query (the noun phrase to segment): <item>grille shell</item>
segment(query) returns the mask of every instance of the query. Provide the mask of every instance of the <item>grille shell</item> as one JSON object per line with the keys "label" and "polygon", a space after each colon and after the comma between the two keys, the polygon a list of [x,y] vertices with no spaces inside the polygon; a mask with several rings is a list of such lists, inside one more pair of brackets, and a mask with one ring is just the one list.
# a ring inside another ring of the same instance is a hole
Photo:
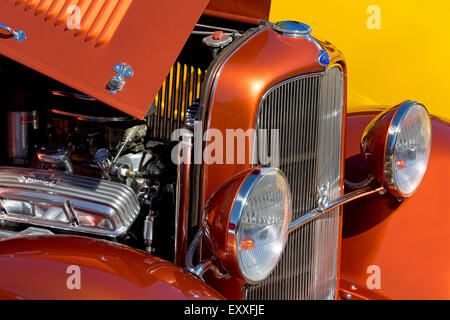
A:
{"label": "grille shell", "polygon": [[[275,86],[266,93],[261,101],[258,113],[256,127],[258,131],[258,140],[256,150],[259,164],[273,166],[275,162],[270,151],[273,144],[270,129],[279,129],[279,162],[275,163],[285,174],[290,184],[293,197],[293,220],[297,219],[317,207],[318,194],[317,190],[320,185],[329,184],[328,197],[330,201],[340,196],[343,113],[344,82],[342,70],[336,66],[324,73],[310,74],[290,79]],[[284,254],[271,276],[262,283],[246,290],[246,299],[333,299],[336,277],[337,252],[339,237],[339,209],[335,209],[319,219],[310,222],[290,234]],[[261,129],[267,129],[267,140],[260,138]]]}

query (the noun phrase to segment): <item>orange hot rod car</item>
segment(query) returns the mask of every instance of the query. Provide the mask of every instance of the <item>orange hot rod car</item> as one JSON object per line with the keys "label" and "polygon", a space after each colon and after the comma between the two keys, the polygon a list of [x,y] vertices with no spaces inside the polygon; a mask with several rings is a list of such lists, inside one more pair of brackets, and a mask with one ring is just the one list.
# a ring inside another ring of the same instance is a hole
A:
{"label": "orange hot rod car", "polygon": [[430,115],[422,103],[408,100],[387,108],[370,107],[357,113],[347,113],[347,69],[343,54],[329,42],[313,37],[311,27],[298,21],[267,22],[271,0],[190,1],[86,0],[0,0],[0,67],[3,152],[0,157],[0,299],[384,299],[449,298],[449,238],[450,216],[445,204],[450,178],[449,124]]}

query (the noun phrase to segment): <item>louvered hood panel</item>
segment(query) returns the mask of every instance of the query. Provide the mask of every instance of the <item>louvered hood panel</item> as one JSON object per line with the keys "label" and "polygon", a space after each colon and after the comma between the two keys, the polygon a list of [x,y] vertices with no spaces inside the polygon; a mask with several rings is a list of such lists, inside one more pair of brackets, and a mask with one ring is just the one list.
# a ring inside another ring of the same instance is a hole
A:
{"label": "louvered hood panel", "polygon": [[[158,1],[115,0],[0,0],[0,23],[16,31],[22,29],[26,36],[25,40],[16,42],[9,31],[0,30],[0,53],[116,108],[137,118],[144,118],[163,82],[195,24],[207,4],[207,0],[178,1],[174,0]],[[124,75],[125,83],[121,91],[111,93],[108,85],[113,77],[119,75],[115,66],[122,63],[128,64],[134,72]]]}

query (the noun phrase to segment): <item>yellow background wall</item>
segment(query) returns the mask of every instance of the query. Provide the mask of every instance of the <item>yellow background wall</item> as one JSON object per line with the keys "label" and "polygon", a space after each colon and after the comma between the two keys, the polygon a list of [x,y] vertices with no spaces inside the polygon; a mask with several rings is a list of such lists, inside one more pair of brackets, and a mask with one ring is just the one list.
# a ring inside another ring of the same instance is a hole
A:
{"label": "yellow background wall", "polygon": [[[450,58],[450,1],[398,0],[357,0],[347,1],[325,0],[317,1],[295,0],[272,0],[270,21],[275,22],[281,20],[296,20],[309,24],[312,28],[312,34],[331,42],[344,53],[348,67],[349,91],[349,111],[357,110],[359,106],[376,105],[393,105],[407,99],[420,101],[425,104],[431,113],[450,121],[450,100],[447,96],[450,92],[449,68]],[[375,11],[371,10],[375,4],[379,10],[379,20]]]}

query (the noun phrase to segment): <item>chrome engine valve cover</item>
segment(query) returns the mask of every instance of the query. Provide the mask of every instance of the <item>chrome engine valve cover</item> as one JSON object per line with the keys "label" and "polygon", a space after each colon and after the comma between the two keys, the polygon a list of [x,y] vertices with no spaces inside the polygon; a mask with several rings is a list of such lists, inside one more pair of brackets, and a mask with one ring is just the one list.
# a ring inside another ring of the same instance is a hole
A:
{"label": "chrome engine valve cover", "polygon": [[129,228],[139,214],[140,206],[136,194],[126,185],[114,182],[55,171],[25,168],[0,167],[0,220],[47,227],[112,237],[123,235]]}

